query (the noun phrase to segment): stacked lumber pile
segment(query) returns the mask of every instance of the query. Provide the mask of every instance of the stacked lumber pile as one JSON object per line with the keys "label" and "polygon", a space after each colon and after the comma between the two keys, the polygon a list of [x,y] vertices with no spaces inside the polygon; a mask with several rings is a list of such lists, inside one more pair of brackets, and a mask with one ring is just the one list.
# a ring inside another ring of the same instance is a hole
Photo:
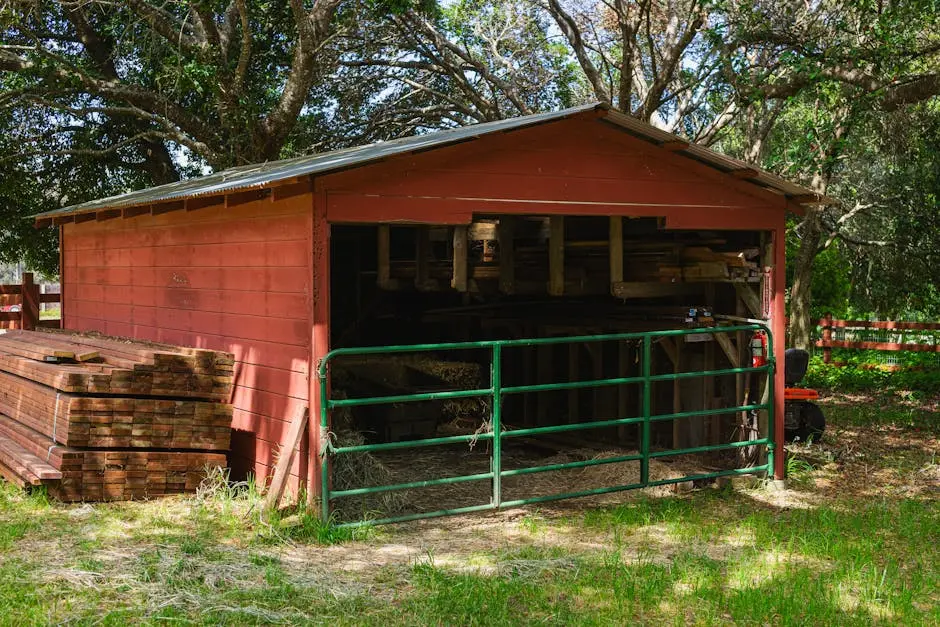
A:
{"label": "stacked lumber pile", "polygon": [[234,358],[232,354],[69,332],[12,331],[0,334],[0,475],[22,487],[46,485],[52,495],[66,501],[131,499],[194,491],[210,467],[226,465],[225,451],[230,447],[232,407],[226,403],[232,387]]}

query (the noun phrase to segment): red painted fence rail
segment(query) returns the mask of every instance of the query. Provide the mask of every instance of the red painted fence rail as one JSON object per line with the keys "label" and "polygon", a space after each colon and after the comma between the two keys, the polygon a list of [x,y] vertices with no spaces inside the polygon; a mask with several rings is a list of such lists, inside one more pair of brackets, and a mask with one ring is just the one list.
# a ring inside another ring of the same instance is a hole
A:
{"label": "red painted fence rail", "polygon": [[[0,311],[0,328],[8,328],[32,330],[38,327],[47,327],[58,328],[61,320],[55,319],[40,320],[41,303],[61,303],[61,294],[40,294],[40,285],[35,282],[33,273],[22,273],[22,284],[0,285],[0,296],[18,296],[18,299],[3,299],[4,309],[10,305],[19,305],[19,311]],[[11,300],[15,302],[7,302]]]}
{"label": "red painted fence rail", "polygon": [[820,319],[818,323],[822,330],[822,336],[815,345],[823,349],[823,355],[824,363],[831,363],[833,348],[865,350],[897,351],[912,352],[931,352],[940,353],[940,345],[935,341],[930,344],[902,342],[857,341],[833,340],[833,329],[862,330],[870,329],[881,330],[910,331],[940,331],[940,322],[865,321],[841,320],[835,319],[828,313],[824,318]]}

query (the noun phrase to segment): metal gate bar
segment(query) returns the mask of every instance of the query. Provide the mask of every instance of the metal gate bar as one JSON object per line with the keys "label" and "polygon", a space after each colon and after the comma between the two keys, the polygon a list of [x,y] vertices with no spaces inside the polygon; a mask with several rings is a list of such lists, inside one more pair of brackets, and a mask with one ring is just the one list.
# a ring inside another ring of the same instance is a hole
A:
{"label": "metal gate bar", "polygon": [[[336,349],[327,354],[318,367],[321,395],[320,425],[325,441],[322,448],[321,479],[321,516],[325,521],[330,519],[331,502],[340,498],[484,480],[492,481],[491,503],[339,524],[343,527],[392,523],[582,497],[718,477],[773,472],[774,446],[771,435],[775,432],[773,332],[764,323],[731,326],[568,337]],[[328,371],[330,363],[340,356],[487,349],[491,351],[490,388],[346,399],[329,399]],[[328,434],[330,411],[337,408],[464,398],[487,397],[492,401],[489,431],[477,434],[452,436],[397,442],[335,447]],[[419,448],[477,441],[492,441],[489,472],[396,484],[333,491],[330,484],[331,457],[345,454]],[[638,340],[642,342],[641,376],[502,387],[502,349],[547,345]],[[614,386],[641,383],[643,391],[641,416],[572,424],[503,430],[501,401],[505,395]],[[628,425],[641,425],[640,453],[615,457],[502,470],[502,439]],[[769,353],[766,366],[651,375],[652,345],[655,338],[700,334],[747,332],[767,332]],[[768,374],[769,397],[767,403],[651,415],[651,385],[656,382],[752,372]],[[651,424],[657,422],[761,410],[768,412],[769,434],[759,439],[654,452],[650,451]],[[506,501],[502,500],[502,478],[544,472],[632,461],[640,461],[640,479],[638,483]],[[768,463],[746,468],[725,470],[654,481],[649,480],[649,459],[750,447],[765,446]]]}

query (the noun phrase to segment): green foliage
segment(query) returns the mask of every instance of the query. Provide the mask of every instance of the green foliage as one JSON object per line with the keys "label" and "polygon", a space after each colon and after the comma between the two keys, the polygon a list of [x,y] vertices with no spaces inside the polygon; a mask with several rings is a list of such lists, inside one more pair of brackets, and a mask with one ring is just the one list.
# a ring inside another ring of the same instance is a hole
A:
{"label": "green foliage", "polygon": [[901,392],[919,396],[940,394],[940,371],[935,362],[931,364],[906,367],[894,371],[873,366],[868,356],[858,355],[850,357],[841,365],[824,364],[820,356],[816,355],[812,358],[802,385],[842,392],[875,392],[882,391]]}

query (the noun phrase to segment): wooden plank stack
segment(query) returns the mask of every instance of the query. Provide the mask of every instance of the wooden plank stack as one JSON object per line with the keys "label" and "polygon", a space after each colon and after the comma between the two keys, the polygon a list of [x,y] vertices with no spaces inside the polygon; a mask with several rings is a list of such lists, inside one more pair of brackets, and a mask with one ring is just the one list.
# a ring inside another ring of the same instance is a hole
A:
{"label": "wooden plank stack", "polygon": [[76,333],[12,331],[0,334],[0,475],[22,487],[46,485],[52,495],[66,501],[131,499],[194,491],[210,467],[224,466],[231,433],[232,407],[226,403],[232,388],[234,358],[231,354]]}

